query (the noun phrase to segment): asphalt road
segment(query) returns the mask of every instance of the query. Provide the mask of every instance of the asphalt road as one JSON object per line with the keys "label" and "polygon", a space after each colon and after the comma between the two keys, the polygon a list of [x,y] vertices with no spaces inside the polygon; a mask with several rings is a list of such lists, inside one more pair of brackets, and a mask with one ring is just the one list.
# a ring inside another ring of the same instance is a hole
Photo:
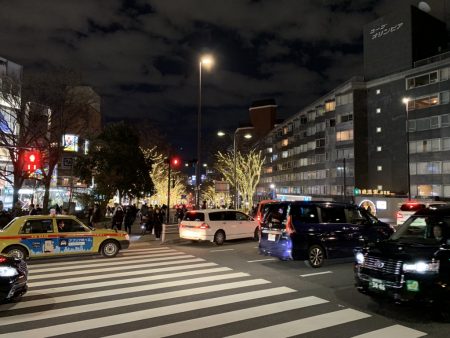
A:
{"label": "asphalt road", "polygon": [[222,246],[206,243],[183,242],[174,244],[165,244],[152,240],[150,234],[132,243],[131,247],[112,259],[93,256],[30,260],[30,289],[20,302],[0,305],[0,338],[57,336],[62,337],[161,337],[165,336],[186,337],[223,337],[228,336],[251,337],[378,337],[448,337],[450,324],[435,322],[426,308],[415,309],[390,305],[381,307],[353,288],[352,260],[329,261],[321,269],[313,269],[300,261],[283,261],[258,254],[257,242],[246,240],[227,242]]}

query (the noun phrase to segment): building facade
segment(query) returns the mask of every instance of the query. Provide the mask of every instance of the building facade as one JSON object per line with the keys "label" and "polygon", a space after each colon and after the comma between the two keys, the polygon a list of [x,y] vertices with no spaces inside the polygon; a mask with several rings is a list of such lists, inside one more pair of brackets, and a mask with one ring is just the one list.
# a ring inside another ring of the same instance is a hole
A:
{"label": "building facade", "polygon": [[444,23],[414,7],[410,7],[401,12],[381,18],[364,27],[364,77],[356,77],[338,87],[274,128],[262,142],[266,158],[257,194],[259,199],[267,198],[275,192],[278,198],[296,200],[320,199],[351,200],[356,195],[413,197],[450,198],[450,80],[450,53],[446,52],[447,34]]}

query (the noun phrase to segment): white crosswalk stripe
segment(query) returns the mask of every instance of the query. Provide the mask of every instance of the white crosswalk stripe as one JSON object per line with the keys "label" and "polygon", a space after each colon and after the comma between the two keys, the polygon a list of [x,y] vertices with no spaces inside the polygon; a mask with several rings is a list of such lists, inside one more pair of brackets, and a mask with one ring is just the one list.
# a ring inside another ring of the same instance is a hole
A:
{"label": "white crosswalk stripe", "polygon": [[[258,337],[288,337],[332,328],[343,324],[357,327],[358,338],[382,337],[387,338],[411,338],[421,337],[427,334],[392,322],[369,332],[360,325],[372,315],[353,309],[340,307],[326,300],[282,285],[278,286],[267,280],[253,277],[247,273],[241,272],[166,247],[129,250],[113,259],[98,257],[73,261],[34,261],[30,263],[29,291],[20,302],[0,305],[0,337],[40,337],[62,335],[82,335],[86,338],[100,336],[123,337],[163,337],[180,334],[198,336],[197,330],[212,330],[212,336],[227,336],[214,330],[215,326],[230,327],[229,337],[249,338]],[[265,319],[256,324],[258,318],[269,318],[264,316],[274,317],[273,321]],[[289,316],[282,315],[289,312]]]}

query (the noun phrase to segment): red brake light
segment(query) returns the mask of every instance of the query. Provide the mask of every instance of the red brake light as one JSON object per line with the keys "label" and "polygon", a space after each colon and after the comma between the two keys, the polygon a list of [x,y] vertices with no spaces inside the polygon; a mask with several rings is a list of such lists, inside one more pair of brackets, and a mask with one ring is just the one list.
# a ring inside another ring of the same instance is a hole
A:
{"label": "red brake light", "polygon": [[0,257],[0,263],[6,262],[8,260],[4,257]]}
{"label": "red brake light", "polygon": [[203,223],[197,228],[204,229],[209,229],[210,228],[208,224],[204,223]]}

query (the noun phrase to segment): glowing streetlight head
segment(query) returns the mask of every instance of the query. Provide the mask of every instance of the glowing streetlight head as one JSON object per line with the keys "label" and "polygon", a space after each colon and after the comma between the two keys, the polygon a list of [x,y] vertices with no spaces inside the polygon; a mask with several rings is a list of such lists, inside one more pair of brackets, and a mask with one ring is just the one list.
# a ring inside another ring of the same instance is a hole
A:
{"label": "glowing streetlight head", "polygon": [[404,97],[402,100],[403,104],[406,104],[407,105],[410,100],[410,98],[408,97]]}
{"label": "glowing streetlight head", "polygon": [[200,62],[201,66],[205,66],[205,68],[210,69],[214,64],[214,60],[212,56],[210,55],[205,55],[200,58]]}
{"label": "glowing streetlight head", "polygon": [[221,131],[218,131],[217,134],[217,136],[222,137],[226,135],[225,132]]}
{"label": "glowing streetlight head", "polygon": [[247,133],[247,134],[244,135],[244,138],[247,139],[251,139],[252,138],[252,134]]}
{"label": "glowing streetlight head", "polygon": [[270,184],[270,188],[273,189],[275,188],[275,184],[271,183],[273,184]]}

